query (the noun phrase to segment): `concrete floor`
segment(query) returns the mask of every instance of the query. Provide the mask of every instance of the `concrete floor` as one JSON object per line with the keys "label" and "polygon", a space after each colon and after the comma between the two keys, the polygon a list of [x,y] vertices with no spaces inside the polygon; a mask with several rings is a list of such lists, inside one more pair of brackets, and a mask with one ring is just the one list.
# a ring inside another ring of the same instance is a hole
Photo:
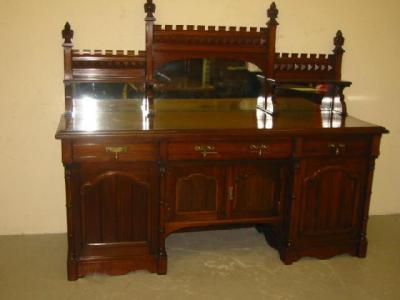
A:
{"label": "concrete floor", "polygon": [[174,234],[169,237],[167,244],[169,259],[168,276],[160,276],[141,271],[122,276],[113,277],[102,275],[93,275],[72,283],[66,280],[66,235],[0,236],[0,299],[12,300],[23,299],[59,299],[166,299],[170,300],[187,299],[361,299],[400,299],[400,215],[371,217],[369,225],[369,250],[367,259],[356,258],[345,255],[322,261],[314,259],[305,258],[290,266],[283,265],[278,258],[277,252],[269,247],[262,236],[253,229],[244,229]]}

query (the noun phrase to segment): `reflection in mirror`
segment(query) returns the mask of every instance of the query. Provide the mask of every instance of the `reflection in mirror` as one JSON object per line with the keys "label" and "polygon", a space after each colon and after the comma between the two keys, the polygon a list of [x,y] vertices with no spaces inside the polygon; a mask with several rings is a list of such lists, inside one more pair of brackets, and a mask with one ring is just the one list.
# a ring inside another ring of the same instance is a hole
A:
{"label": "reflection in mirror", "polygon": [[142,98],[144,97],[144,88],[143,84],[131,83],[103,83],[92,82],[88,83],[73,83],[73,99],[76,100],[82,99],[111,100],[126,100]]}
{"label": "reflection in mirror", "polygon": [[337,113],[343,113],[343,108],[339,96],[336,91],[336,86],[332,84],[304,83],[298,83],[296,84],[282,84],[277,87],[274,92],[275,97],[279,98],[279,108],[285,110],[301,110],[324,111],[333,111]]}
{"label": "reflection in mirror", "polygon": [[84,113],[88,116],[97,112],[118,111],[134,111],[143,110],[144,104],[143,105],[144,97],[144,84],[126,83],[116,83],[88,82],[82,83],[73,83],[73,113]]}
{"label": "reflection in mirror", "polygon": [[273,127],[273,118],[270,114],[265,112],[261,110],[256,110],[257,124],[257,128],[260,129],[272,129]]}
{"label": "reflection in mirror", "polygon": [[201,98],[205,99],[210,98],[218,99],[235,98],[256,98],[264,94],[264,86],[265,78],[261,70],[255,65],[249,62],[237,60],[230,60],[211,58],[205,58],[203,59],[192,59],[168,62],[155,72],[155,92],[156,98],[170,99],[195,98]]}
{"label": "reflection in mirror", "polygon": [[321,115],[322,127],[325,128],[340,128],[342,125],[342,117],[341,115],[330,111],[324,110],[321,111]]}

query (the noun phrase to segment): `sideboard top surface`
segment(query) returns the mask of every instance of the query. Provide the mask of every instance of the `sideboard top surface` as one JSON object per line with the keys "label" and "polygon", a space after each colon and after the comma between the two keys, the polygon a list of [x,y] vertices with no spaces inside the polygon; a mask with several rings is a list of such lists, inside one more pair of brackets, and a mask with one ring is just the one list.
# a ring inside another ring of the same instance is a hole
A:
{"label": "sideboard top surface", "polygon": [[[319,111],[300,110],[286,111],[274,116],[269,115],[261,110],[236,107],[237,106],[226,105],[211,105],[207,107],[200,105],[193,105],[189,108],[182,106],[178,109],[175,105],[165,105],[163,109],[158,110],[154,116],[150,117],[140,109],[116,109],[96,111],[94,106],[91,113],[80,112],[62,115],[56,135],[58,139],[94,136],[111,136],[147,134],[163,135],[185,133],[240,134],[255,134],[268,135],[281,134],[350,133],[383,133],[388,132],[385,128],[365,122],[350,116],[342,116],[338,114],[329,114],[325,115]],[[188,106],[188,100],[184,101]]]}

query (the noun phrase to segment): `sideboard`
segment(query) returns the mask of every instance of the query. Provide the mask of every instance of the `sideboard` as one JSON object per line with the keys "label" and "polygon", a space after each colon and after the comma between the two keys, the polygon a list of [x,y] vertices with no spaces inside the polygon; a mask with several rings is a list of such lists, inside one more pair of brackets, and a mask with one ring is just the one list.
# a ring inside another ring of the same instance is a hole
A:
{"label": "sideboard", "polygon": [[[72,48],[73,32],[68,22],[63,30],[65,67],[65,110],[55,136],[62,142],[62,161],[65,168],[66,198],[68,233],[68,280],[75,280],[88,274],[98,272],[116,275],[142,269],[161,274],[167,274],[167,256],[165,240],[172,233],[185,230],[226,227],[237,225],[255,226],[272,247],[276,248],[283,263],[290,264],[305,256],[324,259],[340,254],[365,257],[367,249],[367,223],[375,160],[379,156],[380,136],[388,131],[384,128],[348,116],[343,91],[351,83],[340,80],[344,38],[340,30],[334,38],[334,54],[294,54],[276,53],[275,44],[278,11],[274,2],[269,9],[267,28],[257,29],[193,26],[155,26],[155,4],[150,0],[145,4],[146,20],[146,52],[79,51]],[[216,59],[247,62],[230,64],[222,78],[233,78],[244,74],[243,66],[257,66],[258,89],[262,92],[258,97],[249,96],[255,88],[236,90],[237,84],[222,92],[221,83],[203,70],[222,70]],[[182,65],[190,78],[197,77],[187,70],[202,68],[201,87],[188,84],[169,84],[173,80],[160,70],[169,62],[183,61],[172,73]],[[168,77],[166,83],[156,76]],[[114,100],[116,94],[125,96]],[[312,97],[305,95],[311,91]]]}

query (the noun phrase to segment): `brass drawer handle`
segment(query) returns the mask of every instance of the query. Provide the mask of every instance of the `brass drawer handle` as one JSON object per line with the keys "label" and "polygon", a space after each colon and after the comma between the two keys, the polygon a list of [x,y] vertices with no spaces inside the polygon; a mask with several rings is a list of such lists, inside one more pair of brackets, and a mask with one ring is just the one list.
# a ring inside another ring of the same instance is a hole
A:
{"label": "brass drawer handle", "polygon": [[202,157],[205,158],[210,154],[217,154],[219,153],[215,151],[214,152],[215,148],[214,146],[206,145],[196,145],[194,148],[195,151],[200,153],[204,156]]}
{"label": "brass drawer handle", "polygon": [[269,147],[268,145],[262,144],[259,145],[253,144],[249,146],[249,150],[250,148],[251,152],[254,152],[258,153],[259,156],[262,156],[264,151],[267,151]]}
{"label": "brass drawer handle", "polygon": [[347,146],[345,144],[341,143],[337,144],[329,144],[328,147],[332,153],[333,152],[336,156],[337,155],[341,154],[345,150]]}
{"label": "brass drawer handle", "polygon": [[114,155],[115,160],[118,160],[119,157],[118,157],[120,153],[126,153],[128,152],[128,148],[126,147],[115,147],[109,146],[105,148],[105,149],[107,153],[113,153]]}

